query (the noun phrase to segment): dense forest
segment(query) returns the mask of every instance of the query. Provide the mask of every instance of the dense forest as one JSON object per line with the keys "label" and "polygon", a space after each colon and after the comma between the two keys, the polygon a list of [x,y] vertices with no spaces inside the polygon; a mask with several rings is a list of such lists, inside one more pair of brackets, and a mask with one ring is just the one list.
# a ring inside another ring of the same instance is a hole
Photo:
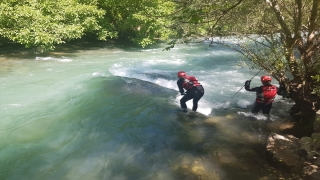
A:
{"label": "dense forest", "polygon": [[[319,0],[218,0],[214,1],[204,0],[143,0],[139,1],[127,0],[58,0],[54,1],[44,0],[2,0],[0,4],[0,36],[1,44],[20,44],[28,48],[36,47],[44,51],[54,50],[56,45],[69,42],[77,39],[90,38],[105,41],[112,39],[125,39],[133,42],[143,47],[162,41],[167,41],[169,46],[164,49],[169,49],[178,43],[187,43],[192,41],[211,40],[213,45],[217,43],[228,45],[222,38],[229,36],[246,39],[245,43],[238,43],[229,48],[235,48],[243,57],[244,63],[248,68],[265,70],[281,83],[285,84],[287,93],[284,97],[293,99],[296,103],[291,113],[298,120],[303,119],[302,124],[305,128],[305,134],[311,133],[316,113],[320,108],[320,34],[319,19],[320,4]],[[221,37],[218,41],[212,37]]]}

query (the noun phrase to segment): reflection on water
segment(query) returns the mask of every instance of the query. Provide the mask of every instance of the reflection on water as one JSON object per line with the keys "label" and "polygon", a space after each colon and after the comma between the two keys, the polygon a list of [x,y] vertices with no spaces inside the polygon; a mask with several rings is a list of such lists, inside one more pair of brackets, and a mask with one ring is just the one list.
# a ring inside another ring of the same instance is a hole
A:
{"label": "reflection on water", "polygon": [[[279,173],[275,173],[265,160],[264,155],[265,140],[271,131],[277,131],[287,127],[279,126],[279,122],[285,122],[290,102],[277,98],[272,111],[271,121],[267,122],[262,115],[253,116],[249,112],[255,95],[241,90],[234,99],[229,98],[242,87],[245,80],[251,78],[254,73],[245,70],[237,69],[234,65],[237,60],[236,53],[222,47],[213,50],[205,44],[195,44],[191,46],[182,46],[164,53],[160,45],[146,50],[106,43],[84,48],[80,46],[70,47],[64,52],[43,55],[30,52],[25,56],[14,57],[11,52],[0,60],[0,179],[114,179],[118,180],[155,179],[164,180],[189,179],[219,180],[232,179],[277,179]],[[182,69],[198,78],[205,88],[206,93],[199,103],[199,114],[185,114],[179,110],[179,98],[176,85],[176,72]],[[259,83],[257,76],[252,83]]]}

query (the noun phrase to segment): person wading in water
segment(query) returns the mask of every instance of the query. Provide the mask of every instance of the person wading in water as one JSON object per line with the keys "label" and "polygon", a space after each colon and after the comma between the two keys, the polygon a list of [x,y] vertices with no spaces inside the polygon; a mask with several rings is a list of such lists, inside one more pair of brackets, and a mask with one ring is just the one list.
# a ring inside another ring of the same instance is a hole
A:
{"label": "person wading in water", "polygon": [[[184,112],[188,112],[186,102],[192,99],[193,99],[193,104],[192,111],[196,112],[196,111],[198,107],[198,102],[202,97],[204,94],[204,89],[202,86],[194,76],[187,76],[186,72],[184,71],[179,71],[177,74],[177,75],[179,79],[177,82],[178,87],[181,94],[181,95],[185,95],[180,99],[180,104],[182,109]],[[186,92],[184,91],[185,89],[186,91]]]}
{"label": "person wading in water", "polygon": [[251,110],[251,112],[255,114],[262,110],[263,114],[267,115],[268,119],[271,118],[269,114],[272,107],[272,103],[277,94],[279,95],[283,95],[284,91],[284,85],[282,84],[281,83],[279,88],[271,84],[272,77],[266,75],[261,77],[261,81],[263,85],[258,87],[250,88],[250,84],[251,80],[247,80],[245,83],[245,88],[247,91],[251,91],[256,92],[256,99],[253,106]]}

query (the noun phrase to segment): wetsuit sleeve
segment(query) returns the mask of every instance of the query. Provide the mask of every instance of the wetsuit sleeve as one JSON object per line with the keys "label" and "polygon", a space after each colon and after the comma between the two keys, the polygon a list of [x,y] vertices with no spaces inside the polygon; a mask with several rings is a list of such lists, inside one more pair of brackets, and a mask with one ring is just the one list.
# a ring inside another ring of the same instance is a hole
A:
{"label": "wetsuit sleeve", "polygon": [[249,89],[246,88],[247,91],[257,92],[258,93],[262,93],[262,88],[260,87],[249,88],[251,87],[247,88]]}
{"label": "wetsuit sleeve", "polygon": [[184,94],[184,90],[182,86],[183,80],[184,79],[180,79],[177,81],[178,89],[179,87],[179,92],[182,94]]}
{"label": "wetsuit sleeve", "polygon": [[252,81],[248,80],[245,82],[245,88],[248,92],[249,91],[260,93],[262,92],[262,87],[258,87],[250,88],[250,82]]}

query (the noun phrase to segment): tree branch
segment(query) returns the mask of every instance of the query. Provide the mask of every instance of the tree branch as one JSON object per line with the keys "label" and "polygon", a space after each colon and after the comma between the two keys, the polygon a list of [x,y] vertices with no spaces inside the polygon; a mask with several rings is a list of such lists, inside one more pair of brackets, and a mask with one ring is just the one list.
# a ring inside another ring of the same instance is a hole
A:
{"label": "tree branch", "polygon": [[219,18],[218,16],[218,18],[211,28],[210,32],[211,30],[211,35],[212,37],[212,33],[215,26],[216,28],[216,26],[221,19],[230,11],[235,8],[240,4],[242,4],[240,3],[244,0],[239,0],[237,3],[231,6],[227,9],[226,10],[222,10],[222,16],[221,14]]}
{"label": "tree branch", "polygon": [[291,38],[291,33],[287,25],[284,20],[284,18],[281,14],[281,12],[279,8],[279,6],[275,0],[265,0],[267,4],[269,4],[271,8],[275,13],[277,19],[286,37],[287,38]]}

